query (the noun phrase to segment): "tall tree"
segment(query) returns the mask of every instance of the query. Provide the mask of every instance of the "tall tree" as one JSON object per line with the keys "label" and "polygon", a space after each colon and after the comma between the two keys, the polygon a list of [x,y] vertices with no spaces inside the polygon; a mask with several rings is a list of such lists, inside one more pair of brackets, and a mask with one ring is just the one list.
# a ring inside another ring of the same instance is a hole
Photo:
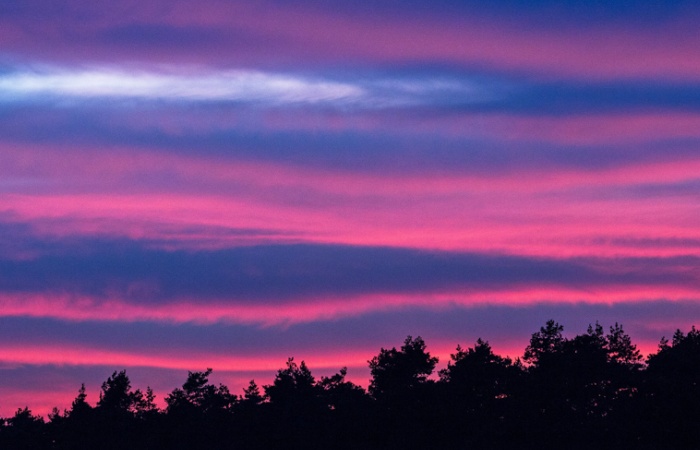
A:
{"label": "tall tree", "polygon": [[609,360],[614,363],[634,369],[640,368],[643,359],[641,354],[637,347],[632,343],[631,338],[624,330],[622,325],[616,322],[611,328],[606,337],[606,342]]}
{"label": "tall tree", "polygon": [[70,418],[76,419],[85,417],[91,413],[92,408],[87,401],[87,397],[86,390],[84,382],[80,388],[78,394],[72,403],[71,408],[68,414]]}
{"label": "tall tree", "polygon": [[209,377],[213,370],[210,368],[202,372],[188,372],[188,376],[182,387],[174,389],[165,399],[167,405],[168,411],[172,412],[185,414],[204,413],[225,412],[230,411],[237,400],[236,396],[230,393],[227,387],[221,384],[217,386],[209,383]]}
{"label": "tall tree", "polygon": [[369,361],[369,366],[371,374],[371,379],[369,388],[370,394],[376,398],[388,395],[401,394],[411,390],[424,383],[433,372],[438,361],[438,357],[433,357],[426,350],[426,345],[423,339],[419,336],[414,339],[409,335],[400,349],[381,349],[379,354]]}
{"label": "tall tree", "polygon": [[132,391],[130,379],[126,374],[125,369],[119,372],[115,372],[102,384],[100,398],[97,404],[98,410],[108,413],[135,413],[137,405],[141,403],[143,398],[143,393],[139,390]]}
{"label": "tall tree", "polygon": [[314,378],[304,361],[298,365],[291,356],[286,363],[286,367],[278,371],[272,384],[264,386],[265,393],[273,405],[293,404],[315,402],[318,397],[319,391]]}
{"label": "tall tree", "polygon": [[458,346],[455,353],[451,355],[447,368],[440,371],[440,381],[450,383],[453,388],[462,395],[467,395],[474,398],[491,399],[508,394],[509,386],[517,376],[519,369],[509,358],[504,358],[495,354],[488,342],[478,338],[474,346],[465,350]]}
{"label": "tall tree", "polygon": [[535,366],[546,364],[547,359],[558,353],[562,350],[565,340],[563,336],[563,326],[553,320],[549,320],[540,330],[532,335],[529,343],[525,350],[523,358],[525,362]]}
{"label": "tall tree", "polygon": [[700,429],[696,426],[700,419],[700,331],[693,326],[687,334],[678,329],[674,334],[671,343],[662,338],[658,353],[649,356],[644,389],[644,395],[649,404],[646,409],[654,414],[649,419],[653,425],[648,432],[655,435],[648,438],[669,442],[668,448],[700,448]]}

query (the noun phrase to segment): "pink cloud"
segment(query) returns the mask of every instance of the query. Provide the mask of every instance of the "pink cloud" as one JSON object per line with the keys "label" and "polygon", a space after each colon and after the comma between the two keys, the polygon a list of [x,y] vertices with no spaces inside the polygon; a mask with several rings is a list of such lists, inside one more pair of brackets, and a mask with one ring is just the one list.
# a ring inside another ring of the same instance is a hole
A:
{"label": "pink cloud", "polygon": [[[352,14],[307,6],[303,7],[269,3],[242,4],[208,1],[193,11],[190,4],[169,2],[131,9],[116,5],[98,9],[85,2],[72,2],[72,14],[34,15],[29,18],[3,20],[2,29],[15,26],[26,31],[14,40],[8,50],[20,53],[29,51],[42,57],[74,60],[79,53],[81,60],[113,60],[171,63],[175,61],[219,65],[292,64],[302,58],[306,64],[329,64],[370,62],[376,64],[392,64],[424,61],[530,72],[542,77],[563,76],[578,78],[636,78],[697,79],[700,72],[700,54],[694,41],[695,22],[693,14],[675,16],[658,26],[642,27],[631,22],[600,24],[575,32],[556,23],[546,27],[525,17],[485,16],[475,12],[462,14],[421,13],[399,10],[389,17],[374,16],[368,12]],[[180,33],[179,45],[170,44],[166,36],[151,45],[145,36],[138,45],[126,45],[121,39],[105,40],[104,34],[124,26],[149,27],[172,27],[171,33]],[[197,35],[203,30],[219,33],[214,37],[203,37],[207,43],[186,45],[190,39],[197,43]]]}
{"label": "pink cloud", "polygon": [[564,33],[555,26],[548,29],[521,20],[484,18],[477,15],[451,16],[427,14],[414,15],[397,13],[391,20],[359,14],[350,15],[310,9],[288,8],[275,3],[272,14],[262,14],[258,6],[241,10],[240,5],[222,12],[222,4],[210,9],[204,8],[193,19],[188,8],[179,8],[168,17],[169,22],[183,25],[195,23],[207,26],[235,26],[249,31],[282,38],[293,43],[295,50],[311,57],[315,54],[333,60],[339,57],[391,62],[404,61],[447,61],[464,64],[480,64],[501,69],[534,71],[546,76],[556,73],[574,77],[663,77],[696,79],[700,73],[700,54],[693,42],[688,39],[694,29],[694,21],[688,17],[681,17],[667,23],[663,29],[642,29],[618,24],[594,27],[586,33]]}
{"label": "pink cloud", "polygon": [[[274,327],[350,318],[375,313],[398,311],[416,307],[434,311],[444,311],[453,308],[468,308],[501,305],[521,307],[550,304],[601,304],[606,305],[649,302],[661,299],[678,301],[700,298],[700,289],[691,283],[647,283],[615,282],[615,269],[623,275],[634,269],[626,266],[621,268],[610,268],[611,280],[605,283],[565,285],[555,283],[539,286],[528,283],[504,282],[485,287],[445,288],[426,292],[402,293],[381,292],[358,295],[331,295],[298,299],[288,302],[267,301],[259,302],[252,299],[223,297],[218,300],[203,300],[182,298],[159,304],[142,304],[124,300],[115,295],[105,300],[73,294],[49,293],[4,294],[0,297],[1,317],[15,317],[52,318],[69,321],[101,321],[124,322],[153,321],[157,322],[206,324],[223,323]],[[679,266],[668,269],[667,275],[684,273],[695,268]]]}
{"label": "pink cloud", "polygon": [[[636,186],[692,182],[700,169],[700,162],[692,159],[634,163],[595,171],[527,168],[489,175],[377,174],[286,166],[274,163],[229,161],[114,149],[108,154],[80,149],[28,147],[6,148],[0,155],[0,173],[8,180],[22,181],[22,188],[5,192],[0,200],[0,211],[11,221],[28,224],[40,235],[64,236],[85,235],[160,240],[166,245],[212,248],[268,242],[317,242],[503,252],[539,255],[632,255],[697,253],[697,249],[668,246],[656,249],[614,244],[621,239],[697,239],[698,221],[686,194],[632,195]],[[161,187],[162,179],[183,180]],[[234,233],[239,230],[258,230],[248,235]],[[153,178],[153,167],[164,176]]]}

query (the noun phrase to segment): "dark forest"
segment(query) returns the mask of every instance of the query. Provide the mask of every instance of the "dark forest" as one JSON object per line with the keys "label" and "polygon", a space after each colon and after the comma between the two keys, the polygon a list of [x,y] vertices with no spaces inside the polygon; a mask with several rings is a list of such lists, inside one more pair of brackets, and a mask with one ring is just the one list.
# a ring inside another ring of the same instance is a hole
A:
{"label": "dark forest", "polygon": [[211,369],[189,373],[183,385],[165,397],[165,408],[157,408],[153,391],[133,388],[126,371],[115,371],[103,384],[97,403],[89,404],[83,385],[68,410],[56,409],[45,419],[22,407],[11,417],[0,419],[0,449],[429,449],[433,448],[462,449],[633,448],[637,449],[700,448],[700,331],[693,328],[686,333],[679,330],[670,339],[662,338],[656,352],[644,358],[618,323],[606,330],[597,323],[573,338],[564,337],[562,325],[550,320],[531,337],[522,357],[515,360],[495,355],[487,341],[480,339],[470,348],[457,347],[445,369],[435,372],[437,358],[430,355],[423,338],[408,336],[399,348],[383,349],[368,362],[371,374],[368,390],[346,380],[344,368],[331,377],[314,377],[304,362],[290,358],[268,386],[251,381],[241,395],[232,394],[226,386],[210,384]]}

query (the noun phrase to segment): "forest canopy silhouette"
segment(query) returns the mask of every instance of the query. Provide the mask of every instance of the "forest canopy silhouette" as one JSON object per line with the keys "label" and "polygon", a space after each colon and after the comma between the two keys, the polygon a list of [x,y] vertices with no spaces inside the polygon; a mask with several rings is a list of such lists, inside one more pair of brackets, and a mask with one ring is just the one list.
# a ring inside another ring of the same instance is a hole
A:
{"label": "forest canopy silhouette", "polygon": [[289,358],[269,384],[259,385],[253,379],[240,395],[230,392],[227,386],[210,384],[211,369],[189,373],[185,382],[166,396],[164,408],[157,407],[153,390],[134,388],[125,370],[116,371],[102,384],[98,400],[91,405],[83,384],[69,408],[62,411],[57,408],[46,418],[35,415],[27,408],[20,408],[13,416],[0,419],[0,448],[69,449],[166,449],[229,448],[251,449],[302,448],[306,449],[519,448],[700,448],[700,332],[693,327],[687,333],[677,330],[670,340],[662,338],[656,352],[644,358],[619,323],[605,329],[599,323],[591,324],[584,333],[570,338],[563,336],[564,327],[551,319],[532,335],[522,357],[515,360],[495,354],[487,340],[479,339],[470,347],[457,346],[445,368],[435,373],[438,358],[431,355],[423,338],[408,336],[399,348],[382,349],[368,361],[371,377],[367,390],[347,380],[345,367],[332,376],[316,378],[304,362]]}

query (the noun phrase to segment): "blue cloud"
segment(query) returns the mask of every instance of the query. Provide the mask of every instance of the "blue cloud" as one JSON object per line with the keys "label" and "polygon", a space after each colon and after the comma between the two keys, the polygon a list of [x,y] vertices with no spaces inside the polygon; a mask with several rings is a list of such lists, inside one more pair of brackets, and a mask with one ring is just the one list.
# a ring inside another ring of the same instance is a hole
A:
{"label": "blue cloud", "polygon": [[[427,251],[402,248],[304,244],[250,246],[208,251],[169,251],[155,248],[147,241],[75,239],[67,241],[27,243],[28,250],[43,249],[44,253],[33,259],[0,259],[0,290],[7,292],[46,292],[79,294],[107,298],[116,294],[128,301],[157,304],[188,298],[275,303],[303,299],[398,293],[411,294],[464,290],[497,292],[527,287],[564,287],[578,289],[632,285],[695,287],[698,279],[686,268],[700,266],[700,258],[692,256],[679,257],[613,258],[578,258],[562,259],[491,254]],[[134,290],[135,284],[144,288]]]}

